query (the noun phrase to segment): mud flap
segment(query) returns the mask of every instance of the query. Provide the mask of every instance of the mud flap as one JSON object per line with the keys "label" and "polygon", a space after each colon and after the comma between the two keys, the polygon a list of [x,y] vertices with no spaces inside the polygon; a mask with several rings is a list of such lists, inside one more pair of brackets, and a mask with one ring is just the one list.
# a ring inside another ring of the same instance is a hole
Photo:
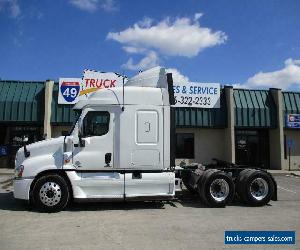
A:
{"label": "mud flap", "polygon": [[271,198],[271,200],[276,201],[278,200],[277,193],[277,184],[273,176],[269,173],[268,173],[274,185],[274,192]]}

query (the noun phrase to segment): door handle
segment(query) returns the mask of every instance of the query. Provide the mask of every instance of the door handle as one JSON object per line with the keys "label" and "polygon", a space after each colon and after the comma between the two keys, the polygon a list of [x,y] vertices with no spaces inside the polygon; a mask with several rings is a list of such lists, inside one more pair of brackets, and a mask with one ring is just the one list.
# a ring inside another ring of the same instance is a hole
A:
{"label": "door handle", "polygon": [[110,162],[111,164],[111,160],[112,154],[111,153],[106,153],[105,156],[105,164],[109,165]]}
{"label": "door handle", "polygon": [[144,123],[145,125],[145,132],[150,132],[150,126],[151,126],[150,122],[146,122]]}

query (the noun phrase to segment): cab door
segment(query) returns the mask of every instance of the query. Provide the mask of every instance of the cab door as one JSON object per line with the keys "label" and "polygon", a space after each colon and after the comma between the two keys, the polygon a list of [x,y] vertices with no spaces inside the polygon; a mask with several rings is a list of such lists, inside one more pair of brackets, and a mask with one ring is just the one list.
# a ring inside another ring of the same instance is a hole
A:
{"label": "cab door", "polygon": [[74,141],[73,148],[73,165],[81,174],[80,187],[85,194],[87,198],[108,198],[112,197],[117,198],[123,198],[124,190],[124,175],[117,172],[114,166],[114,136],[116,108],[112,107],[108,107],[100,110],[87,109],[82,115],[80,124],[81,128],[79,128],[81,140]]}

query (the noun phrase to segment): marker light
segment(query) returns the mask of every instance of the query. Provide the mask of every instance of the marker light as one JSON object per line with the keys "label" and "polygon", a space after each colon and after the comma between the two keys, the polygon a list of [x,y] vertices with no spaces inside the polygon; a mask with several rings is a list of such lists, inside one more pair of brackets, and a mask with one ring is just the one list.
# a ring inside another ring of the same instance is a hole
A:
{"label": "marker light", "polygon": [[23,171],[24,171],[24,167],[25,166],[21,165],[15,168],[15,177],[19,177],[18,178],[22,177]]}

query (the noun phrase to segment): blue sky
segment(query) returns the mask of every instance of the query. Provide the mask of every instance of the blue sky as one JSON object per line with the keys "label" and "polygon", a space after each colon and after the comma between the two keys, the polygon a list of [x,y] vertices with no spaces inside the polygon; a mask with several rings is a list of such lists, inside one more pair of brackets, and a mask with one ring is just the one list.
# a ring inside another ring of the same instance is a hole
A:
{"label": "blue sky", "polygon": [[263,1],[219,0],[151,1],[87,0],[0,0],[0,79],[31,80],[57,79],[61,77],[81,77],[83,70],[87,68],[104,71],[124,72],[130,76],[142,70],[159,64],[171,69],[179,78],[183,75],[192,81],[230,83],[255,88],[280,87],[284,89],[300,90],[300,0],[267,0]]}

